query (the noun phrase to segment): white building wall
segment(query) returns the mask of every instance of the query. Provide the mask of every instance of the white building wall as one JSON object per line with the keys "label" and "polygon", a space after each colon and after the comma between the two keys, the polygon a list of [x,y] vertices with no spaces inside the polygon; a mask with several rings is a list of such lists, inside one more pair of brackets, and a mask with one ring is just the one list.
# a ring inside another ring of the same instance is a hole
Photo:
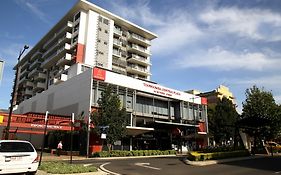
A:
{"label": "white building wall", "polygon": [[71,113],[75,113],[75,118],[81,117],[80,116],[83,111],[85,117],[89,115],[90,107],[92,72],[92,70],[90,69],[66,81],[54,86],[52,86],[47,90],[19,104],[19,106],[15,113],[23,114],[29,112],[34,112],[45,113],[45,111],[49,111],[51,114],[66,115],[71,115]]}
{"label": "white building wall", "polygon": [[95,65],[96,59],[96,48],[97,36],[98,18],[99,14],[98,14],[95,12],[90,10],[88,13],[86,27],[86,33],[85,44],[86,42],[85,49],[85,58],[84,63],[90,65]]}
{"label": "white building wall", "polygon": [[83,11],[81,11],[80,14],[79,29],[78,39],[78,43],[83,44],[85,44],[86,37],[87,17],[87,13]]}

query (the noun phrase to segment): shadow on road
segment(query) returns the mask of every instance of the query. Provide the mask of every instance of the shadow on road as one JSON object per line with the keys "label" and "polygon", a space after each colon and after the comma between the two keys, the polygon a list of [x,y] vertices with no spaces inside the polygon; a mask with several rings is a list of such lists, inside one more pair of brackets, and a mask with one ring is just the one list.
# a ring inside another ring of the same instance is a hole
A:
{"label": "shadow on road", "polygon": [[255,169],[268,171],[279,172],[281,171],[281,156],[277,156],[273,157],[266,157],[254,159],[239,161],[223,163],[220,164],[235,166],[249,168]]}

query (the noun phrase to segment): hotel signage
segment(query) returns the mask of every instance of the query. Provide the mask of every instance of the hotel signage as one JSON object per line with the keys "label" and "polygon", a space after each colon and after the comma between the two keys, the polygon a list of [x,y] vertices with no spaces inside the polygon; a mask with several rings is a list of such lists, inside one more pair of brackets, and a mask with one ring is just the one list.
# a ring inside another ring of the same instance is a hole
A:
{"label": "hotel signage", "polygon": [[101,80],[108,83],[129,88],[138,90],[144,92],[153,94],[157,95],[171,98],[180,100],[193,102],[199,104],[203,104],[202,102],[207,103],[206,102],[205,100],[201,101],[201,97],[196,97],[192,94],[191,94],[176,90],[165,87],[158,84],[137,79],[123,75],[108,71],[98,68],[95,67],[93,70],[93,78],[97,80]]}

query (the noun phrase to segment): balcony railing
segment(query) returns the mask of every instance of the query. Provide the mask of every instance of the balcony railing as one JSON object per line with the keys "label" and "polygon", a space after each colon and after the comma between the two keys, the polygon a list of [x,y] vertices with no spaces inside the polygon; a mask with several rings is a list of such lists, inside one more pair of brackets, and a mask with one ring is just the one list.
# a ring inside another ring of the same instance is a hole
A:
{"label": "balcony railing", "polygon": [[130,51],[136,53],[140,55],[146,56],[150,56],[151,55],[149,51],[150,50],[148,50],[144,47],[140,46],[136,44],[132,44],[131,46],[128,46],[128,51]]}
{"label": "balcony railing", "polygon": [[113,55],[117,57],[121,57],[121,52],[117,50],[113,49]]}
{"label": "balcony railing", "polygon": [[146,46],[150,46],[151,45],[149,40],[144,37],[134,33],[131,33],[127,36],[129,36],[128,40],[134,42],[135,42],[139,44],[144,44]]}
{"label": "balcony railing", "polygon": [[56,38],[63,32],[68,28],[72,28],[73,27],[73,23],[69,21],[68,21],[66,25],[64,26],[66,27],[64,27],[53,35],[53,37],[48,40],[43,46],[43,48],[46,48],[50,43],[54,41],[55,37]]}
{"label": "balcony railing", "polygon": [[121,41],[118,39],[113,39],[113,44],[116,46],[121,47],[122,45]]}
{"label": "balcony railing", "polygon": [[116,28],[115,26],[114,29],[114,34],[116,34],[120,36],[122,35],[122,31],[121,30]]}
{"label": "balcony railing", "polygon": [[135,54],[131,54],[131,56],[126,60],[129,62],[135,63],[147,66],[147,65],[151,65],[149,61],[146,57],[143,57],[139,55]]}
{"label": "balcony railing", "polygon": [[131,65],[127,66],[127,71],[131,73],[136,74],[145,75],[143,76],[151,75],[151,74],[146,68],[140,67],[136,65]]}

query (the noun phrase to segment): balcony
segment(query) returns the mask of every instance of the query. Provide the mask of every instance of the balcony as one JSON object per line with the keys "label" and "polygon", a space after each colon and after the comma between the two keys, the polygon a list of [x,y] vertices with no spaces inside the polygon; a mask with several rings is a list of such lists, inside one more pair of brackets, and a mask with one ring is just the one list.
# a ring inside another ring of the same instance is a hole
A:
{"label": "balcony", "polygon": [[26,75],[22,77],[21,76],[18,82],[18,86],[19,85],[27,81],[28,79],[27,75]]}
{"label": "balcony", "polygon": [[34,81],[46,80],[45,79],[47,78],[46,74],[42,73],[39,72],[35,77],[34,75]]}
{"label": "balcony", "polygon": [[115,39],[115,37],[113,40],[113,44],[114,46],[119,48],[120,46],[121,48],[122,44],[120,40],[119,39]]}
{"label": "balcony", "polygon": [[68,21],[66,25],[60,30],[53,35],[54,36],[50,38],[43,46],[44,49],[48,49],[48,47],[51,47],[49,46],[57,40],[55,40],[58,36],[59,38],[61,34],[66,31],[67,32],[71,32],[73,25],[73,23],[69,21]]}
{"label": "balcony", "polygon": [[67,80],[67,75],[65,74],[60,74],[58,77],[54,78],[54,84],[58,84]]}
{"label": "balcony", "polygon": [[145,48],[136,44],[132,44],[132,45],[127,47],[128,52],[135,53],[139,55],[145,56],[146,57],[151,55],[149,51],[150,50],[148,50]]}
{"label": "balcony", "polygon": [[33,92],[43,91],[45,88],[46,87],[45,83],[39,82],[35,83],[35,84],[33,88]]}
{"label": "balcony", "polygon": [[119,29],[115,27],[114,26],[114,30],[113,31],[115,32],[113,32],[115,36],[122,36],[122,31]]}
{"label": "balcony", "polygon": [[24,92],[24,96],[32,96],[33,95],[33,91],[28,89],[27,88]]}
{"label": "balcony", "polygon": [[139,44],[147,46],[150,46],[151,45],[150,40],[147,39],[137,34],[133,33],[132,33],[128,35],[128,41]]}
{"label": "balcony", "polygon": [[43,70],[42,68],[35,68],[37,69],[33,69],[28,75],[29,78],[31,78],[35,76],[36,75],[41,72],[42,74]]}
{"label": "balcony", "polygon": [[30,64],[30,62],[29,61],[25,61],[21,66],[21,71],[22,71],[26,69],[27,69]]}
{"label": "balcony", "polygon": [[39,51],[37,51],[31,56],[30,61],[33,61],[38,58],[42,56],[42,53]]}
{"label": "balcony", "polygon": [[67,53],[66,53],[64,57],[63,57],[57,61],[56,65],[61,66],[67,64],[69,64],[71,62],[72,58],[71,54]]}
{"label": "balcony", "polygon": [[65,56],[67,50],[70,50],[70,44],[66,43],[62,46],[63,47],[58,48],[54,53],[47,58],[45,60],[41,65],[42,68],[49,68],[57,63],[57,61],[64,56]]}
{"label": "balcony", "polygon": [[29,81],[28,80],[25,84],[25,87],[33,87],[33,83]]}
{"label": "balcony", "polygon": [[29,69],[29,70],[33,70],[35,68],[39,67],[39,65],[40,65],[42,61],[37,59],[38,60],[36,60],[30,64]]}
{"label": "balcony", "polygon": [[137,74],[145,76],[148,76],[152,74],[145,68],[140,67],[136,65],[130,65],[132,66],[127,66],[127,67],[126,69],[128,73]]}
{"label": "balcony", "polygon": [[121,56],[121,52],[119,50],[113,49],[113,56],[120,58]]}
{"label": "balcony", "polygon": [[142,65],[146,66],[151,65],[151,64],[146,57],[143,57],[139,55],[133,54],[127,59],[128,62]]}

